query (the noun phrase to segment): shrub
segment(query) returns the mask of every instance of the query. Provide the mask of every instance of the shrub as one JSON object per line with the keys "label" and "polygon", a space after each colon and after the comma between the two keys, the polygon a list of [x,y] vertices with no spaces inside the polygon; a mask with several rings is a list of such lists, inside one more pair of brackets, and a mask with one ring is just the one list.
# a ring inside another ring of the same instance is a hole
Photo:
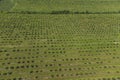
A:
{"label": "shrub", "polygon": [[51,14],[68,14],[73,13],[67,10],[62,10],[64,11],[52,11]]}

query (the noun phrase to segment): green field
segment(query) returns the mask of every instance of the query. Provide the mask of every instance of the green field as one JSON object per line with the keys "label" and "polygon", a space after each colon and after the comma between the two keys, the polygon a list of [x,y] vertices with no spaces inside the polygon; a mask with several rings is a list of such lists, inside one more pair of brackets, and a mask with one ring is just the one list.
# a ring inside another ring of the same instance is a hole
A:
{"label": "green field", "polygon": [[[0,80],[120,80],[120,0],[0,0]],[[93,13],[74,14],[76,13],[59,14],[61,13],[55,14],[48,14],[54,11],[64,11],[64,10],[72,12],[84,12],[88,11]],[[20,13],[27,11],[32,13]],[[101,12],[112,12],[114,13],[103,13]],[[34,15],[33,12],[37,12]],[[117,12],[117,14],[115,13],[113,12]]]}
{"label": "green field", "polygon": [[[59,11],[66,10],[74,12],[83,12],[87,11],[92,12],[119,12],[120,10],[120,1],[118,0],[1,0],[0,3],[0,8],[1,6],[0,10],[5,10],[18,12],[23,11],[31,11],[44,12]],[[7,8],[9,9],[6,9]]]}
{"label": "green field", "polygon": [[9,11],[13,8],[14,4],[15,3],[11,1],[13,0],[0,0],[0,11]]}
{"label": "green field", "polygon": [[[25,0],[16,0],[16,4],[15,8],[11,9],[14,11],[34,11],[47,12],[56,11],[67,10],[75,12],[76,11],[83,12],[87,10],[88,11],[93,12],[97,12],[112,11],[120,11],[120,3],[119,5],[120,1],[118,0],[114,0],[116,1],[111,0],[105,1],[107,0],[27,0],[29,1]],[[22,3],[25,2],[24,4]]]}
{"label": "green field", "polygon": [[1,60],[0,67],[0,80],[109,80],[118,80],[120,79],[119,74],[120,76],[120,56],[119,52],[120,52],[119,48],[120,34],[120,27],[119,29],[120,23],[120,15],[110,15],[105,14],[103,15],[94,15],[90,14],[88,15],[84,14],[72,15],[73,14],[65,15],[48,15],[36,14],[38,15],[30,14],[32,15],[24,14],[1,14],[0,17],[0,62]]}

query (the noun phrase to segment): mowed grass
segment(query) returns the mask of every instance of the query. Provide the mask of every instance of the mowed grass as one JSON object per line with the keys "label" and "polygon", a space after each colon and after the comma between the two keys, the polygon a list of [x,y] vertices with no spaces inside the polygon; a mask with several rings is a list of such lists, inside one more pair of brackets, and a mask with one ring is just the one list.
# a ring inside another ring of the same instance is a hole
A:
{"label": "mowed grass", "polygon": [[13,0],[0,0],[0,11],[9,11],[13,8],[14,4]]}
{"label": "mowed grass", "polygon": [[0,14],[0,80],[104,80],[108,79],[113,80],[118,80],[120,79],[119,74],[120,76],[120,60],[119,62],[120,56],[119,44],[120,38],[120,23],[119,25],[120,20],[120,16],[119,14],[115,15],[113,14],[91,15],[93,14],[85,15],[87,14],[81,15],[83,14],[74,15],[70,14],[66,15],[61,15],[35,14],[37,15],[32,14],[28,15],[29,14]]}
{"label": "mowed grass", "polygon": [[120,1],[118,0],[113,0],[115,1],[111,0],[14,0],[16,4],[16,5],[13,9],[12,11],[29,11],[44,12],[59,11],[67,10],[69,11],[78,12],[76,11],[80,12],[84,12],[86,11],[93,12],[112,12],[116,11],[116,12],[120,11]]}
{"label": "mowed grass", "polygon": [[120,1],[118,0],[113,0],[115,1],[111,0],[1,0],[0,3],[0,12],[1,10],[10,11],[16,12],[27,11],[42,12],[48,13],[49,12],[56,11],[60,11],[67,10],[73,12],[87,12],[85,11],[94,12],[119,12],[120,10]]}

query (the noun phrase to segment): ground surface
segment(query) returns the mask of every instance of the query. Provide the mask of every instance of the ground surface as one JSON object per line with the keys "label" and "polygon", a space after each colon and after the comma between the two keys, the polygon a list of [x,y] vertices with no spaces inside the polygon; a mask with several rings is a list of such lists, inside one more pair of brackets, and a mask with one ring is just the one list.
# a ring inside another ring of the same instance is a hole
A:
{"label": "ground surface", "polygon": [[10,11],[14,6],[14,2],[11,1],[13,0],[0,0],[0,11]]}
{"label": "ground surface", "polygon": [[87,11],[92,12],[120,12],[120,0],[1,0],[0,3],[0,10],[15,11],[13,12],[18,11],[16,12],[25,11],[31,11],[44,12],[59,11],[66,10],[76,12],[83,12]]}
{"label": "ground surface", "polygon": [[85,14],[72,15],[72,14],[63,15],[59,14],[60,15],[28,14],[0,14],[0,80],[120,80],[120,52],[119,48],[120,34],[120,16],[118,13],[117,15],[111,14],[97,15],[99,14],[94,15],[90,14],[89,15]]}
{"label": "ground surface", "polygon": [[[120,80],[120,13],[120,0],[0,0],[0,80]],[[86,12],[86,11],[95,13],[100,12],[99,14],[87,14],[88,13],[82,14],[47,14],[49,12],[56,11],[65,11],[63,10],[74,12]],[[16,12],[20,12],[22,11],[41,12],[47,13],[45,14],[28,14],[14,13]],[[103,12],[117,12],[117,14],[112,13],[106,14],[100,14]],[[5,13],[8,11],[13,13]]]}

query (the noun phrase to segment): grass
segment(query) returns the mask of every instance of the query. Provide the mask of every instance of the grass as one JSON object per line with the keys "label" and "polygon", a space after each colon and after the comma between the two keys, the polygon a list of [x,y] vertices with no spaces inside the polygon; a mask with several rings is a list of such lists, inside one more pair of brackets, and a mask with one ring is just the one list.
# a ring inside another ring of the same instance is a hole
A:
{"label": "grass", "polygon": [[97,12],[119,12],[120,10],[119,0],[113,0],[115,1],[111,0],[73,0],[75,1],[71,0],[59,0],[61,1],[55,0],[1,0],[0,3],[0,10],[11,11],[16,12],[27,11],[38,12],[49,13],[53,11],[64,11],[64,10],[72,12],[84,12],[88,11],[89,12],[94,12],[92,13]]}
{"label": "grass", "polygon": [[[119,29],[120,23],[120,9],[119,0],[73,0],[16,0],[0,0],[0,11],[3,11],[3,13],[0,13],[0,80],[119,80],[120,70],[120,53],[119,47],[120,35],[120,27]],[[79,14],[77,13],[86,12],[83,14]],[[4,11],[11,13],[4,13]],[[93,14],[98,12],[100,14]],[[26,14],[20,14],[24,12]],[[54,13],[52,14],[46,14],[48,13]],[[86,14],[91,12],[92,14]],[[71,14],[75,12],[76,14]]]}
{"label": "grass", "polygon": [[55,0],[35,0],[37,1],[32,0],[26,1],[28,0],[16,0],[17,5],[16,6],[13,10],[14,11],[29,11],[44,12],[48,12],[57,11],[61,11],[66,10],[76,12],[76,11],[81,12],[89,11],[92,12],[105,12],[103,11],[111,12],[115,12],[120,10],[119,0],[118,2],[118,0],[112,1],[114,0],[73,0],[75,1],[71,0],[59,0],[61,1]]}
{"label": "grass", "polygon": [[10,11],[13,6],[14,6],[14,2],[11,1],[13,0],[1,0],[0,3],[0,11]]}
{"label": "grass", "polygon": [[69,80],[89,80],[87,79],[93,80],[97,80],[102,79],[100,80],[109,79],[119,79],[120,72],[119,68],[119,61],[120,57],[119,50],[119,42],[120,38],[119,36],[120,30],[119,26],[120,16],[119,14],[101,14],[103,15],[95,14],[97,15],[89,14],[82,14],[74,15],[70,14],[66,15],[62,14],[58,15],[39,14],[33,15],[35,14],[0,14],[0,62],[1,60],[0,67],[0,80],[8,80],[6,79],[15,80]]}

